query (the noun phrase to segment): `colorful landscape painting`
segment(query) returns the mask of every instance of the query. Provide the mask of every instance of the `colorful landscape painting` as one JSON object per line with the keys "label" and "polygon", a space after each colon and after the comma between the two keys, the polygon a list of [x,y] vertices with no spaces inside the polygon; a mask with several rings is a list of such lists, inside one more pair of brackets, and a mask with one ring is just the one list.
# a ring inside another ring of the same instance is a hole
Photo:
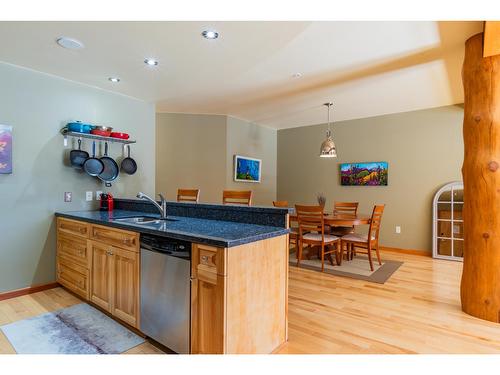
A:
{"label": "colorful landscape painting", "polygon": [[261,160],[237,155],[235,155],[235,159],[234,166],[235,164],[234,179],[235,181],[246,182],[260,182],[261,178]]}
{"label": "colorful landscape painting", "polygon": [[388,162],[367,162],[365,163],[346,163],[340,164],[341,185],[348,186],[388,186]]}
{"label": "colorful landscape painting", "polygon": [[12,127],[10,126],[0,124],[0,174],[12,174]]}

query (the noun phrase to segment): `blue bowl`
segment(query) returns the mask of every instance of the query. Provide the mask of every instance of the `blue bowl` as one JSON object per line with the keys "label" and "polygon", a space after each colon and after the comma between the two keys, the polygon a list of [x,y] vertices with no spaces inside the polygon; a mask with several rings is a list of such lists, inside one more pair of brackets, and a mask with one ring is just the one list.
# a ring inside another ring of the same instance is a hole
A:
{"label": "blue bowl", "polygon": [[75,132],[89,134],[91,130],[95,128],[95,126],[89,124],[85,124],[79,121],[75,122],[72,122],[67,124],[67,130],[71,132]]}

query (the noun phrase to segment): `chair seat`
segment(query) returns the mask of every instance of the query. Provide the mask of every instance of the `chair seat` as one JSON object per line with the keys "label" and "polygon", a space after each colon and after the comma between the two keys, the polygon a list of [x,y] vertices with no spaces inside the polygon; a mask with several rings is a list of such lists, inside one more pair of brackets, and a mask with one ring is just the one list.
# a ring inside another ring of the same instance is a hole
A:
{"label": "chair seat", "polygon": [[[303,235],[303,239],[305,240],[309,240],[321,242],[322,241],[322,237],[320,233],[308,233]],[[324,241],[325,243],[329,243],[334,242],[340,239],[339,237],[333,235],[325,234],[324,237]]]}
{"label": "chair seat", "polygon": [[[368,242],[368,234],[364,234],[353,233],[342,236],[342,240],[346,241],[355,242],[364,242],[364,243]],[[375,240],[375,236],[373,236],[372,235],[371,240]]]}

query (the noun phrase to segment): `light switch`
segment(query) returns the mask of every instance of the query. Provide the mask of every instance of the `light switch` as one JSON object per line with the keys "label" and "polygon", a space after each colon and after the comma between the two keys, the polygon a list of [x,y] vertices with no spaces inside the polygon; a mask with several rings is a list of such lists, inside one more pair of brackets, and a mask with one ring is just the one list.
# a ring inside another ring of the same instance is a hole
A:
{"label": "light switch", "polygon": [[64,195],[64,202],[71,202],[72,200],[72,192],[65,192]]}
{"label": "light switch", "polygon": [[92,201],[93,199],[93,192],[91,191],[87,191],[86,194],[86,201]]}
{"label": "light switch", "polygon": [[103,192],[101,191],[96,191],[96,195],[95,199],[98,200],[100,200],[100,197]]}
{"label": "light switch", "polygon": [[395,232],[398,234],[402,233],[401,232],[401,226],[396,226],[395,228]]}

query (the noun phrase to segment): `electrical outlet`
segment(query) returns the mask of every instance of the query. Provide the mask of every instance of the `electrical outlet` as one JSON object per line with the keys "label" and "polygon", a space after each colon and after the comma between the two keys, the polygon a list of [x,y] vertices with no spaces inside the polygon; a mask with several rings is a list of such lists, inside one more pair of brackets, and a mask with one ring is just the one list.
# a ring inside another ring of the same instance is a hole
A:
{"label": "electrical outlet", "polygon": [[96,191],[96,198],[94,199],[99,200],[100,200],[100,197],[103,192],[101,191]]}
{"label": "electrical outlet", "polygon": [[396,226],[395,229],[395,233],[400,234],[401,232],[401,226]]}
{"label": "electrical outlet", "polygon": [[72,200],[72,192],[65,192],[64,195],[64,202],[71,202]]}
{"label": "electrical outlet", "polygon": [[91,191],[87,191],[86,194],[86,201],[92,201],[93,199],[93,192]]}

